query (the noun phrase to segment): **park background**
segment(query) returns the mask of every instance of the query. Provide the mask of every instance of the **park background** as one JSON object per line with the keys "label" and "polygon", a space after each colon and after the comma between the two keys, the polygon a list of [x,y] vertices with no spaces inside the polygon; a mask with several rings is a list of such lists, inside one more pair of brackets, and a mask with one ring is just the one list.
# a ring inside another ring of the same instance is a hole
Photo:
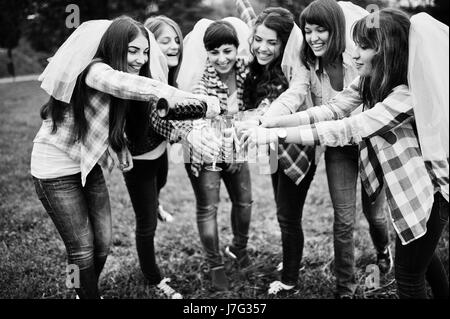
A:
{"label": "park background", "polygon": [[[74,298],[74,292],[65,286],[66,257],[64,246],[53,224],[37,198],[29,171],[29,165],[33,138],[40,126],[39,109],[49,98],[36,81],[23,81],[19,76],[40,74],[48,59],[74,30],[66,28],[67,8],[68,4],[77,4],[80,9],[80,22],[92,19],[114,18],[124,13],[142,21],[150,15],[165,14],[179,23],[185,36],[201,17],[213,19],[236,15],[234,0],[94,0],[47,0],[43,1],[23,0],[0,0],[0,273],[0,299],[33,298]],[[282,260],[280,233],[276,215],[270,176],[260,175],[257,165],[251,165],[254,203],[249,245],[253,266],[242,271],[228,260],[226,267],[232,286],[229,292],[215,292],[210,289],[208,273],[195,222],[195,198],[183,164],[171,161],[168,182],[161,194],[161,203],[176,216],[174,223],[159,223],[155,240],[158,261],[163,274],[171,278],[173,286],[187,298],[253,298],[258,299],[267,297],[268,284],[278,276],[275,266]],[[333,257],[333,211],[328,191],[323,160],[321,161],[313,183],[309,191],[303,215],[303,227],[305,234],[304,258],[298,287],[286,298],[332,298],[335,284],[332,271]],[[113,246],[100,281],[100,288],[104,298],[161,298],[153,289],[145,285],[136,254],[134,238],[134,215],[121,173],[116,170],[106,177],[110,193],[113,221]],[[360,199],[358,195],[355,237],[356,272],[359,285],[356,296],[360,298],[396,298],[393,274],[382,276],[380,289],[370,291],[365,290],[366,266],[375,263],[375,255],[368,232],[367,223],[361,212]],[[369,4],[400,7],[410,13],[425,11],[448,25],[448,0],[358,1],[354,0],[355,4],[365,7]],[[230,213],[230,202],[223,185],[218,216],[222,247],[231,242]],[[291,10],[297,16],[313,0],[251,0],[257,13],[267,6],[282,6]],[[449,268],[448,252],[448,225],[437,248],[448,272]],[[390,224],[391,241],[395,239],[394,230]]]}

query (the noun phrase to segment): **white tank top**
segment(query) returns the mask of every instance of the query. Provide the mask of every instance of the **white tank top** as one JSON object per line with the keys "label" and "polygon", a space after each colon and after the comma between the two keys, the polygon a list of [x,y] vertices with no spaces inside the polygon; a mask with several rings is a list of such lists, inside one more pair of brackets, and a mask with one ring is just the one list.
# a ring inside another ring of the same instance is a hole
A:
{"label": "white tank top", "polygon": [[31,156],[31,175],[40,179],[51,179],[76,174],[81,172],[80,163],[73,160],[64,152],[53,145],[44,143],[34,143]]}

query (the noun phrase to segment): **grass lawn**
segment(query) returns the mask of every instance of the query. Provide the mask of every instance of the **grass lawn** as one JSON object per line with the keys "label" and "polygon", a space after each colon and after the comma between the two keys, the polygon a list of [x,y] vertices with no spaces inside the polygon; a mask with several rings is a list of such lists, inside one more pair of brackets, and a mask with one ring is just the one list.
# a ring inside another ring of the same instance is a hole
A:
{"label": "grass lawn", "polygon": [[[39,110],[47,98],[36,82],[0,85],[0,298],[74,298],[74,291],[66,288],[65,283],[66,255],[64,246],[53,224],[37,198],[29,171],[29,163],[33,139],[40,125]],[[276,278],[275,266],[281,261],[281,247],[279,226],[276,219],[272,188],[269,176],[259,175],[256,168],[252,167],[252,183],[254,203],[249,245],[253,266],[246,271],[240,271],[232,262],[227,262],[226,270],[232,284],[229,292],[215,292],[211,290],[207,266],[204,259],[196,225],[194,194],[182,164],[171,163],[167,186],[162,190],[161,201],[167,210],[174,212],[176,219],[172,224],[159,223],[156,237],[157,257],[163,274],[172,278],[172,283],[186,298],[207,299],[266,298],[269,283]],[[284,298],[333,298],[335,280],[329,266],[333,259],[333,242],[332,231],[333,213],[327,186],[324,165],[322,160],[308,195],[304,211],[303,226],[305,234],[304,263],[305,269],[300,272],[299,286]],[[113,220],[113,245],[100,281],[101,294],[106,298],[162,298],[151,288],[146,285],[140,270],[135,248],[134,233],[134,215],[121,173],[116,170],[110,175],[106,175],[111,200]],[[361,206],[358,198],[357,228],[355,232],[357,277],[360,284],[357,291],[358,298],[396,298],[392,273],[382,279],[382,288],[370,294],[364,293],[365,271],[367,265],[375,262],[375,255],[368,232],[367,222],[360,211]],[[222,248],[231,241],[231,230],[229,217],[230,202],[222,185],[219,224]],[[448,226],[439,245],[439,251],[448,271]],[[391,238],[394,239],[394,231],[390,226]]]}

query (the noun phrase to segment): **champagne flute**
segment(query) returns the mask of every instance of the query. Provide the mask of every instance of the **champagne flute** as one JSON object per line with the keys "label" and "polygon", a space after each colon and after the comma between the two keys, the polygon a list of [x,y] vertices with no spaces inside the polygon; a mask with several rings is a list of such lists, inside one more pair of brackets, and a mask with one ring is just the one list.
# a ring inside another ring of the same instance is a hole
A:
{"label": "champagne flute", "polygon": [[[217,118],[212,120],[211,121],[211,125],[212,131],[215,137],[221,142],[222,142],[222,121],[220,117]],[[220,155],[219,153],[219,155],[214,157],[212,164],[205,167],[206,170],[214,172],[218,172],[222,171],[222,168],[218,167],[217,166],[217,160]]]}

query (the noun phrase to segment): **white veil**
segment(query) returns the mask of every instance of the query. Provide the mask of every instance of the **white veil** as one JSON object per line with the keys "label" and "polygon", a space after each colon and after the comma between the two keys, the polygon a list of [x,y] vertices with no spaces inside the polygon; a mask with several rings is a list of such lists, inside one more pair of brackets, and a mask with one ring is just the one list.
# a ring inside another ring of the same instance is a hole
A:
{"label": "white veil", "polygon": [[77,78],[92,60],[97,50],[102,37],[113,21],[107,20],[94,20],[85,22],[78,27],[62,45],[51,59],[49,63],[39,78],[39,81],[42,81],[41,88],[56,99],[66,103],[70,102]]}
{"label": "white veil", "polygon": [[[183,57],[176,81],[177,85],[180,90],[191,92],[202,76],[205,69],[207,58],[207,53],[203,43],[203,37],[206,30],[213,21],[208,19],[202,19],[197,22],[193,29],[185,38],[183,44],[184,50]],[[231,23],[236,30],[239,41],[238,56],[243,57],[249,57],[250,53],[248,40],[250,36],[250,31],[248,26],[240,19],[233,17],[228,17],[223,19],[225,21]]]}
{"label": "white veil", "polygon": [[352,27],[355,22],[369,15],[369,12],[357,5],[356,5],[349,1],[339,1],[338,3],[341,7],[344,13],[345,19],[346,29],[345,33],[346,41],[346,49],[345,51],[352,55],[355,49],[355,44],[353,40],[352,34]]}
{"label": "white veil", "polygon": [[[77,28],[56,52],[43,72],[39,77],[39,81],[41,81],[41,88],[56,99],[69,104],[75,87],[77,78],[85,69],[90,64],[96,53],[101,40],[106,31],[113,21],[108,20],[92,20],[83,23]],[[165,56],[162,53],[152,33],[147,30],[149,34],[150,44],[150,58],[149,65],[152,78],[167,84],[168,74],[168,68]]]}
{"label": "white veil", "polygon": [[423,158],[427,161],[446,161],[449,156],[449,27],[425,13],[420,13],[412,16],[409,38],[409,50],[408,81],[413,100],[414,111]]}
{"label": "white veil", "polygon": [[283,56],[282,63],[281,61],[281,66],[283,73],[290,83],[293,76],[293,73],[301,69],[300,66],[303,65],[301,61],[300,54],[303,41],[303,35],[300,29],[296,23],[294,23],[294,26],[287,41]]}

